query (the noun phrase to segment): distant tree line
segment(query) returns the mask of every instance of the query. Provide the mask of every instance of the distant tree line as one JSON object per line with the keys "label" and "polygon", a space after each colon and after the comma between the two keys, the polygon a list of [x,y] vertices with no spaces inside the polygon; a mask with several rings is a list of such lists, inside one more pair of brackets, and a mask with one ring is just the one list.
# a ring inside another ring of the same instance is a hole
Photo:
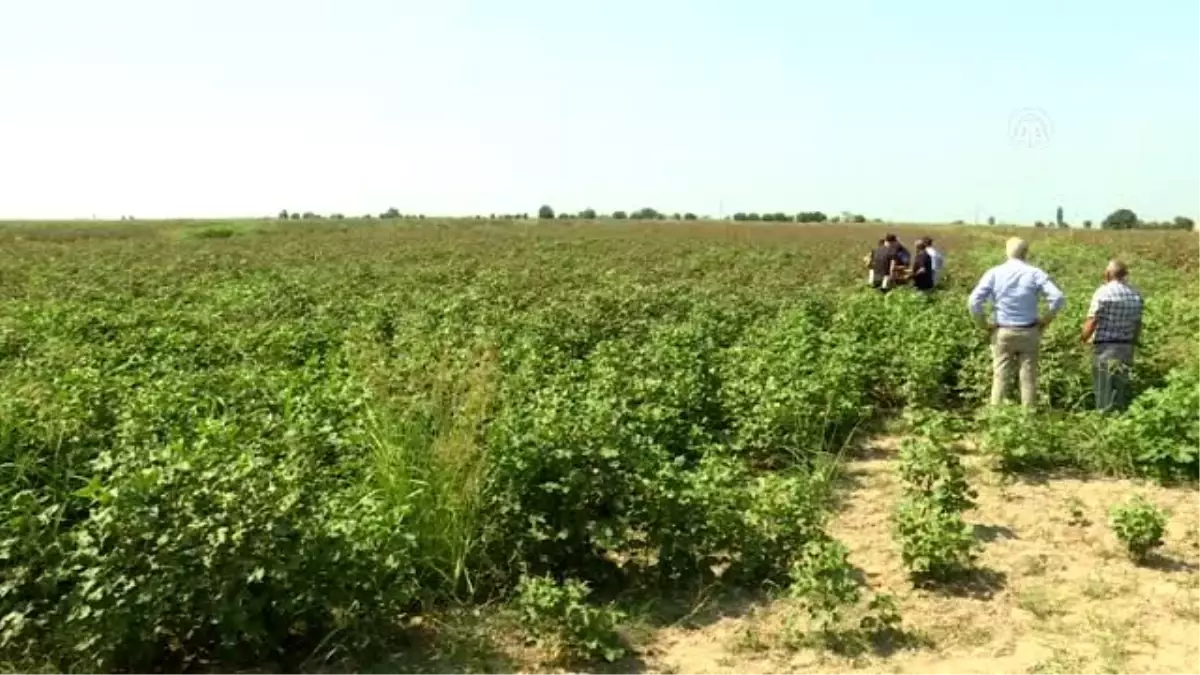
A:
{"label": "distant tree line", "polygon": [[[1127,208],[1121,208],[1112,212],[1100,222],[1099,229],[1118,230],[1138,229],[1143,230],[1193,230],[1196,222],[1191,218],[1184,216],[1178,216],[1170,221],[1142,221],[1135,212]],[[1060,206],[1056,212],[1055,222],[1051,224],[1039,220],[1034,223],[1034,227],[1039,228],[1056,227],[1062,229],[1070,227],[1069,223],[1063,218],[1063,211]],[[1085,229],[1093,229],[1093,222],[1089,220],[1083,220],[1080,225]]]}
{"label": "distant tree line", "polygon": [[[631,211],[617,210],[607,215],[598,213],[594,208],[585,208],[577,213],[557,212],[549,205],[542,205],[537,212],[537,218],[543,220],[592,220],[603,218],[618,220],[666,220],[683,221],[712,220],[708,215],[700,216],[692,212],[675,212],[668,214],[647,206]],[[738,212],[723,218],[739,222],[846,223],[867,223],[866,216],[845,211],[831,217],[818,210],[791,214],[780,212]],[[1109,214],[1099,225],[1100,229],[1189,230],[1195,229],[1195,220],[1185,216],[1178,216],[1170,221],[1143,221],[1131,209],[1121,208]],[[345,215],[338,213],[323,216],[311,211],[293,212],[284,209],[276,216],[281,220],[345,219]],[[367,214],[360,219],[373,219],[424,220],[425,214],[406,214],[391,206],[387,211],[374,216]],[[1038,228],[1070,228],[1061,205],[1056,210],[1054,222],[1035,221],[1034,226]],[[530,213],[492,214],[486,216],[487,220],[530,220]],[[1087,230],[1093,227],[1092,220],[1083,220],[1080,225]],[[995,225],[996,218],[989,215],[987,225]],[[477,214],[473,219],[484,220],[485,216]],[[963,220],[956,220],[953,224],[964,224]],[[132,220],[132,215],[121,218]],[[872,222],[883,222],[879,217]]]}
{"label": "distant tree line", "polygon": [[1177,216],[1171,221],[1144,221],[1139,218],[1134,211],[1127,208],[1120,208],[1108,215],[1100,224],[1101,229],[1136,229],[1191,230],[1195,229],[1195,220],[1185,216]]}

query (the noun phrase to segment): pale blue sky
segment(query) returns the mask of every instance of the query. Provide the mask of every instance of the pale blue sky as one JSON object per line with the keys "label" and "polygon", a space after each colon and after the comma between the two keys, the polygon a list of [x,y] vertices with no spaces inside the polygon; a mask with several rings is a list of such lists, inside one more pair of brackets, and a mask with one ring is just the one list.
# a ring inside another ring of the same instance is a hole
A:
{"label": "pale blue sky", "polygon": [[[783,1],[363,0],[0,0],[0,218],[267,215],[282,208],[356,214],[387,209],[440,214],[534,211],[543,202],[565,210],[654,208],[705,213],[744,211],[849,210],[886,218],[930,221],[995,217],[1003,221],[1050,220],[1061,203],[1069,221],[1094,220],[1123,205],[1152,220],[1196,212],[1200,198],[1200,6],[1195,0],[1120,2]],[[1012,122],[1022,108],[1038,112]]]}

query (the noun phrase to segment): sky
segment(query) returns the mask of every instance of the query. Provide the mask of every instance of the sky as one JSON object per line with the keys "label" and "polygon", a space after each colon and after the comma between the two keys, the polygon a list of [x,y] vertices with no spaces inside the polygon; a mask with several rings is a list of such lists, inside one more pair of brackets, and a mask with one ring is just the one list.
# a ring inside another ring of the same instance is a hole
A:
{"label": "sky", "polygon": [[282,209],[356,215],[387,210],[438,215],[534,212],[543,203],[565,211],[651,208],[714,215],[745,211],[846,211],[899,221],[1050,221],[1061,204],[1067,221],[1097,220],[1123,206],[1153,221],[1200,211],[1200,4],[1194,0],[945,2],[933,0],[739,0],[201,0],[0,0],[0,219],[267,216]]}

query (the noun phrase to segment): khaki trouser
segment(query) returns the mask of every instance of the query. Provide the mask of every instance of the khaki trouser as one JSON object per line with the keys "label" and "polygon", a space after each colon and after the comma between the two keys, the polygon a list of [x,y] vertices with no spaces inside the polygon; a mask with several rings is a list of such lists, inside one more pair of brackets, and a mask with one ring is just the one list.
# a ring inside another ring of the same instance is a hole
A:
{"label": "khaki trouser", "polygon": [[1014,369],[1019,369],[1020,393],[1022,405],[1028,408],[1033,408],[1037,400],[1037,370],[1041,331],[1037,326],[1028,328],[998,328],[993,331],[991,338],[993,361],[993,381],[991,397],[991,405],[999,405],[1005,399]]}

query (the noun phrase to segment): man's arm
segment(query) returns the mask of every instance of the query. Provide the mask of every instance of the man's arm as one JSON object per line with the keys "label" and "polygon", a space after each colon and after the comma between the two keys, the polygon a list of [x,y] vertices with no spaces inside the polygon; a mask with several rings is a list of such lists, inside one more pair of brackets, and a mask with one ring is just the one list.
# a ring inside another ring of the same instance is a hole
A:
{"label": "man's arm", "polygon": [[983,315],[985,302],[993,299],[994,287],[994,273],[990,270],[985,273],[971,293],[968,302],[968,309],[978,326],[985,329],[990,328]]}
{"label": "man's arm", "polygon": [[1043,273],[1043,279],[1040,285],[1041,291],[1045,295],[1049,307],[1047,313],[1037,322],[1043,327],[1048,326],[1054,319],[1061,310],[1065,304],[1065,296],[1049,277]]}
{"label": "man's arm", "polygon": [[1094,334],[1098,324],[1098,317],[1100,310],[1101,302],[1099,289],[1094,294],[1090,303],[1086,318],[1082,328],[1081,337],[1081,341],[1085,343],[1090,342]]}

